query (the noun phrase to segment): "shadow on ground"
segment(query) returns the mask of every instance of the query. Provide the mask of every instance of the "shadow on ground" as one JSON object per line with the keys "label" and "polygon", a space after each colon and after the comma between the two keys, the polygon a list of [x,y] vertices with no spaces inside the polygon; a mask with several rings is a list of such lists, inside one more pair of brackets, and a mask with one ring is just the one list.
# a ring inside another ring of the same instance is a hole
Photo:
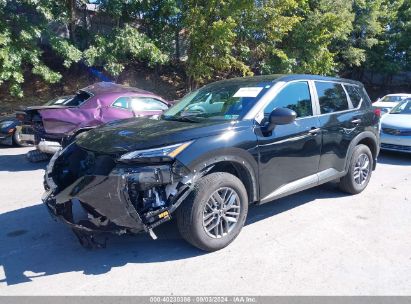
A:
{"label": "shadow on ground", "polygon": [[404,166],[411,166],[411,154],[404,153],[391,151],[381,151],[379,156],[378,159],[378,163],[383,164],[393,165]]}
{"label": "shadow on ground", "polygon": [[[75,271],[88,275],[97,275],[109,272],[112,268],[120,267],[129,263],[152,263],[195,258],[205,253],[191,246],[181,239],[173,221],[158,227],[155,231],[159,239],[153,242],[147,234],[132,236],[111,236],[105,249],[87,251],[81,247],[69,229],[62,224],[52,221],[45,207],[41,203],[31,206],[0,214],[0,264],[4,269],[5,278],[0,277],[0,284],[13,285],[31,281],[33,278]],[[327,184],[261,206],[251,207],[246,225],[251,225],[256,222],[297,207],[316,199],[335,198],[345,196],[332,184]],[[22,156],[2,156],[0,162],[2,170],[4,164],[9,171],[29,170],[32,166],[40,166],[40,164],[31,164],[27,162],[20,164]],[[407,156],[384,154],[380,159],[382,163],[400,165],[409,165],[411,161]],[[7,162],[2,157],[11,157]]]}
{"label": "shadow on ground", "polygon": [[29,149],[25,148],[12,148],[8,146],[0,146],[0,171],[16,172],[23,171],[31,171],[45,168],[48,162],[30,163],[26,157],[26,153],[30,150],[35,149],[33,148]]}
{"label": "shadow on ground", "polygon": [[[194,258],[205,253],[193,247],[182,240],[173,221],[164,224],[155,230],[159,240],[154,241],[146,233],[134,236],[109,236],[106,249],[86,250],[81,247],[73,233],[61,223],[54,222],[50,217],[45,207],[41,203],[32,206],[0,214],[0,265],[4,267],[5,278],[0,278],[0,284],[5,283],[11,285],[29,282],[34,278],[68,272],[79,271],[87,275],[96,275],[109,272],[112,268],[121,266],[131,263],[152,263]],[[340,192],[334,190],[332,186],[324,185],[319,195],[317,190],[310,190],[267,204],[250,208],[246,226],[266,218],[294,208],[320,197],[324,198],[343,196]]]}

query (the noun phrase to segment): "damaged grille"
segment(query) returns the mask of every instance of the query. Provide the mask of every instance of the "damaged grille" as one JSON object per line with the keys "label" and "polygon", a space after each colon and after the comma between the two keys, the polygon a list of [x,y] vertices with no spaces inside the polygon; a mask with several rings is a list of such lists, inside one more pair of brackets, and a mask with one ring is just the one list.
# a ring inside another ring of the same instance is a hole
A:
{"label": "damaged grille", "polygon": [[75,182],[79,178],[86,175],[108,175],[115,166],[115,162],[113,156],[99,154],[82,149],[75,144],[71,144],[68,148],[56,161],[54,165],[53,170],[50,176],[57,185],[59,189],[63,189]]}

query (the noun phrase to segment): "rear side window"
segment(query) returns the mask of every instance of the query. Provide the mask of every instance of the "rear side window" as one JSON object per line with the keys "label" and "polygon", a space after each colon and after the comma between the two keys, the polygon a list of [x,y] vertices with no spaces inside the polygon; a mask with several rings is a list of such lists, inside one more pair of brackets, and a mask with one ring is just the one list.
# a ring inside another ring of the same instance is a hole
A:
{"label": "rear side window", "polygon": [[362,101],[361,91],[359,87],[351,85],[344,85],[345,88],[349,96],[354,108],[357,108],[360,104]]}
{"label": "rear side window", "polygon": [[313,115],[311,97],[308,82],[294,82],[289,84],[279,92],[275,98],[271,102],[267,107],[264,112],[267,117],[275,108],[288,108],[296,112],[298,117],[305,117]]}
{"label": "rear side window", "polygon": [[315,82],[315,84],[319,100],[321,114],[325,114],[330,113],[347,110],[349,109],[349,107],[346,94],[341,84],[328,82]]}
{"label": "rear side window", "polygon": [[121,97],[119,98],[114,102],[112,106],[115,107],[124,109],[128,109],[128,99],[130,98],[126,97]]}
{"label": "rear side window", "polygon": [[152,98],[145,98],[139,97],[141,98],[134,98],[130,99],[130,106],[132,110],[137,111],[156,111],[167,110],[168,106],[162,102],[156,99]]}

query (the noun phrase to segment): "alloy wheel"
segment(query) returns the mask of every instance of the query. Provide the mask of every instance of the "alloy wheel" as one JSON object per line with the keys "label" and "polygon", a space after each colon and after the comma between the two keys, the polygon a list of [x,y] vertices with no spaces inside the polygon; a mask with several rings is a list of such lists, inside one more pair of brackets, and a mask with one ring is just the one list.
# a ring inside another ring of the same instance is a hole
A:
{"label": "alloy wheel", "polygon": [[354,181],[359,185],[364,185],[364,184],[367,180],[370,170],[370,160],[367,154],[360,154],[355,164],[353,173]]}
{"label": "alloy wheel", "polygon": [[215,238],[221,238],[231,232],[237,224],[240,216],[241,206],[239,197],[235,190],[229,187],[224,187],[215,191],[210,197],[205,205],[203,212],[203,226],[208,236]]}

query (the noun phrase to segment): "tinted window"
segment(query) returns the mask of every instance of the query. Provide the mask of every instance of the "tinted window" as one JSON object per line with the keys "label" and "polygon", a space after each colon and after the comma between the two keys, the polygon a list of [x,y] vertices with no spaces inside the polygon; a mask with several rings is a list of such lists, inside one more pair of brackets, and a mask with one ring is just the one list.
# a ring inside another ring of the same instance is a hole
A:
{"label": "tinted window", "polygon": [[289,84],[284,88],[280,92],[274,99],[267,107],[264,112],[268,115],[276,108],[288,108],[295,111],[297,113],[297,117],[304,117],[313,115],[312,108],[311,97],[309,89],[309,86],[307,82],[295,82]]}
{"label": "tinted window", "polygon": [[156,111],[167,110],[168,106],[162,102],[158,100],[151,98],[132,98],[130,101],[130,107],[135,111]]}
{"label": "tinted window", "polygon": [[362,101],[362,97],[360,92],[360,88],[352,85],[344,85],[347,92],[350,98],[354,108],[357,108],[361,102]]}
{"label": "tinted window", "polygon": [[366,104],[367,105],[371,105],[372,103],[372,102],[367,93],[365,89],[366,88],[362,88],[360,91],[360,93],[363,99],[363,101],[364,101],[366,102],[362,105]]}
{"label": "tinted window", "polygon": [[117,99],[113,104],[114,107],[122,108],[124,109],[128,109],[128,97],[121,97]]}
{"label": "tinted window", "polygon": [[330,113],[347,110],[349,108],[347,99],[346,94],[341,84],[334,83],[328,82],[315,82],[316,87],[321,111],[322,114]]}

